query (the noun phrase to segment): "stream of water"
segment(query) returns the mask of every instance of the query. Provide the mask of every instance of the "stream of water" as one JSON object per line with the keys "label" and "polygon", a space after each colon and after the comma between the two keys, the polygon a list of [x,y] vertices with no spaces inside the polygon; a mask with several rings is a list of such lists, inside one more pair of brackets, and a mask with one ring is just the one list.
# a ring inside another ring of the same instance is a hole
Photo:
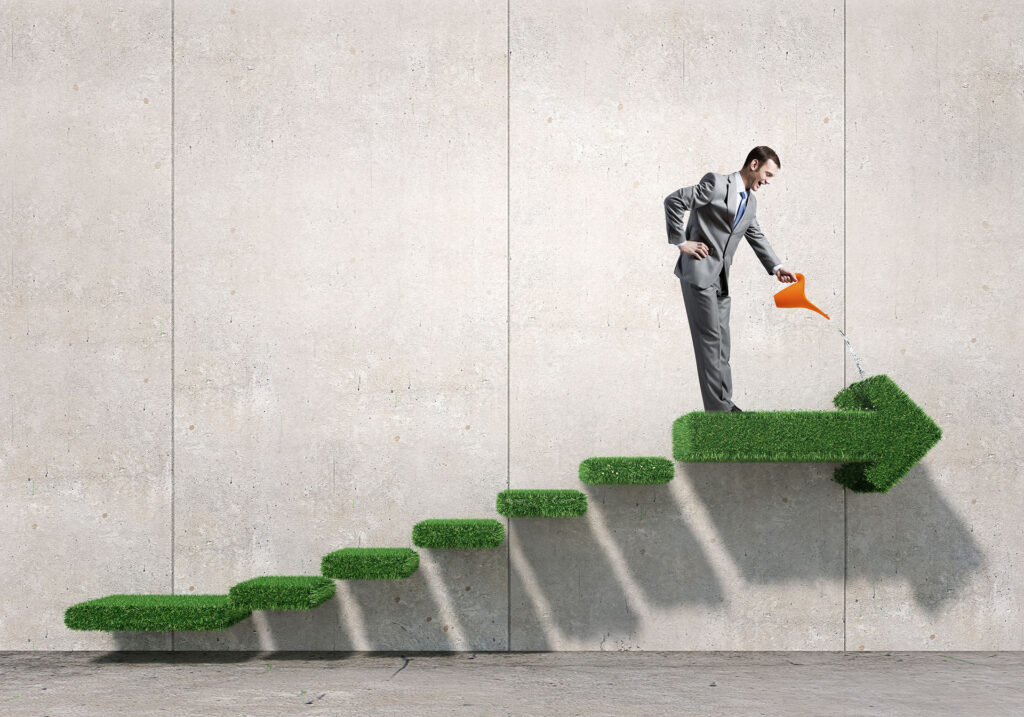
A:
{"label": "stream of water", "polygon": [[836,327],[845,342],[848,349],[855,361],[856,367],[862,381],[865,377],[864,372],[861,366],[861,360],[854,351],[852,345],[844,332]]}

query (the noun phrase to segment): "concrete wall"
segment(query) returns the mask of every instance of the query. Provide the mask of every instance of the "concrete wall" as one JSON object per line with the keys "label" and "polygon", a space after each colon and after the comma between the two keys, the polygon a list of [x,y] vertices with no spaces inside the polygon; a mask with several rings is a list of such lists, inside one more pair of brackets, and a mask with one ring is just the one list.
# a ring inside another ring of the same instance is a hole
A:
{"label": "concrete wall", "polygon": [[[1020,242],[1014,162],[1024,145],[1024,8],[1015,2],[967,3],[938,12],[926,2],[485,2],[481,0],[209,3],[165,0],[133,3],[9,2],[0,7],[3,180],[0,184],[0,369],[6,396],[0,436],[1,569],[9,584],[0,618],[0,649],[751,650],[1024,649],[1020,408]],[[831,481],[832,464],[676,464],[676,479],[662,487],[587,487],[591,509],[584,520],[505,520],[510,538],[495,551],[421,551],[421,570],[403,582],[338,582],[338,596],[313,612],[262,612],[224,632],[159,634],[73,632],[62,626],[65,607],[110,593],[223,593],[235,582],[261,574],[317,574],[321,555],[344,546],[410,546],[412,524],[430,517],[495,517],[494,498],[503,488],[578,487],[578,462],[591,455],[671,456],[671,421],[701,405],[682,297],[664,227],[663,196],[711,171],[734,172],[754,144],[770,144],[783,159],[779,178],[759,192],[758,221],[785,264],[807,275],[810,295],[833,318],[773,308],[778,285],[742,246],[731,271],[734,397],[744,409],[830,409],[833,395],[860,375],[837,330],[845,326],[867,374],[887,373],[943,427],[944,439],[887,495],[852,494]]]}

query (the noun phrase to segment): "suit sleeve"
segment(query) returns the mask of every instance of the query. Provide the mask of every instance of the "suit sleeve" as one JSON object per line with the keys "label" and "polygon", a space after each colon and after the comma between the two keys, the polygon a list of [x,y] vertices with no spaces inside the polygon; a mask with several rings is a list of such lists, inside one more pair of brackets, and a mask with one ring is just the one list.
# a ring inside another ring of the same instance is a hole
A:
{"label": "suit sleeve", "polygon": [[772,269],[781,263],[767,240],[761,230],[755,216],[745,233],[745,237],[766,270],[769,274],[773,274]]}
{"label": "suit sleeve", "polygon": [[715,174],[710,172],[703,176],[698,184],[681,188],[667,196],[664,201],[668,239],[668,243],[676,245],[683,243],[685,226],[684,221],[686,212],[709,203],[712,199],[715,182]]}

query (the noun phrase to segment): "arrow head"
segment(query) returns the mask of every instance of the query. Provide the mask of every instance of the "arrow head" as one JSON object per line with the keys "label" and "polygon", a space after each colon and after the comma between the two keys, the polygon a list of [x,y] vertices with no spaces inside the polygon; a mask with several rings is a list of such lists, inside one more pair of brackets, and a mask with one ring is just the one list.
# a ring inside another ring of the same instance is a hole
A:
{"label": "arrow head", "polygon": [[941,439],[941,428],[926,414],[886,375],[876,375],[852,384],[835,396],[833,403],[840,410],[869,410],[874,412],[875,421],[872,427],[878,455],[874,461],[843,464],[835,470],[834,480],[855,492],[887,492]]}

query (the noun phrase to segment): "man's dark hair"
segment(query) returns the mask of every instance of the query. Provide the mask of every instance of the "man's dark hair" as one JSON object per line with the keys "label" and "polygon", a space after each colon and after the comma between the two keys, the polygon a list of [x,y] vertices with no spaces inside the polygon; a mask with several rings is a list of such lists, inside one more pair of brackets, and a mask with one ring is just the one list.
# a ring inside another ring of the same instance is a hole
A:
{"label": "man's dark hair", "polygon": [[764,164],[769,159],[773,160],[780,169],[781,163],[776,152],[769,147],[765,146],[757,146],[751,150],[746,159],[743,167],[748,168],[752,160],[758,160],[759,165]]}

